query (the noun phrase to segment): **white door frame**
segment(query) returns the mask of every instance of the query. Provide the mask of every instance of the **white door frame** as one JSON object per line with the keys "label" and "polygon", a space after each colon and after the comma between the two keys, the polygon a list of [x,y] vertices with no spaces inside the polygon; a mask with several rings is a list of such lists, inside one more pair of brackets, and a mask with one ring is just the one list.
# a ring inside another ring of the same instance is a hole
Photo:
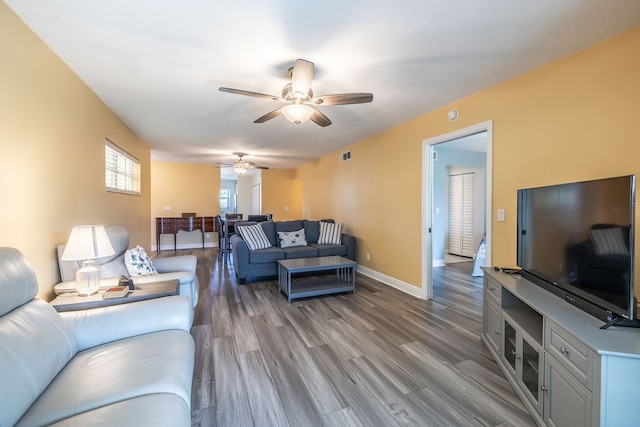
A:
{"label": "white door frame", "polygon": [[433,299],[433,286],[432,279],[433,257],[432,236],[431,229],[432,225],[433,193],[433,169],[432,164],[434,160],[435,145],[481,132],[487,131],[486,174],[486,200],[485,207],[486,211],[485,218],[486,242],[486,265],[491,265],[492,219],[492,158],[493,122],[490,120],[462,129],[424,140],[422,148],[423,157],[422,174],[422,272],[422,299]]}

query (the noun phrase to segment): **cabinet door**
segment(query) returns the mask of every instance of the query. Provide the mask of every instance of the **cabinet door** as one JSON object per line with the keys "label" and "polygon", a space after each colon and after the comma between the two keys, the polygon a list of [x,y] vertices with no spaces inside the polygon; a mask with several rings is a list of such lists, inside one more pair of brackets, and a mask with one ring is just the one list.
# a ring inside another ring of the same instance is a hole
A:
{"label": "cabinet door", "polygon": [[499,306],[491,300],[485,298],[485,313],[484,320],[485,334],[494,348],[494,349],[499,355],[501,352],[501,310]]}
{"label": "cabinet door", "polygon": [[512,372],[515,377],[516,371],[517,352],[516,329],[511,324],[509,320],[503,317],[503,335],[504,339],[503,344],[503,356]]}
{"label": "cabinet door", "polygon": [[524,333],[520,326],[508,316],[504,314],[503,319],[503,350],[502,355],[514,378],[518,383],[520,388],[539,414],[542,414],[542,391],[540,387],[541,379],[542,346],[534,341],[529,335]]}
{"label": "cabinet door", "polygon": [[551,356],[547,354],[545,358],[544,376],[545,380],[544,411],[543,417],[547,425],[560,427],[587,427],[592,425],[592,394],[579,382],[558,362]]}
{"label": "cabinet door", "polygon": [[539,346],[531,343],[526,339],[522,339],[521,371],[521,376],[520,376],[523,387],[532,403],[537,407],[540,413],[541,403],[541,395],[542,391],[540,387],[540,383],[541,379],[540,375],[541,359],[541,351]]}

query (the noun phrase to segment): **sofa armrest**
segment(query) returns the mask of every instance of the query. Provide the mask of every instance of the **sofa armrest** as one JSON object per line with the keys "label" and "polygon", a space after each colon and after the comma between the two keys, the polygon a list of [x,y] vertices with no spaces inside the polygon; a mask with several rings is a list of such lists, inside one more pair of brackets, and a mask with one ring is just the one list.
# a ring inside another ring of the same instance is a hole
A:
{"label": "sofa armrest", "polygon": [[65,312],[59,313],[75,333],[78,343],[79,351],[109,342],[140,335],[165,330],[183,330],[189,333],[192,322],[192,312],[189,300],[186,296],[170,296],[143,301],[85,310]]}
{"label": "sofa armrest", "polygon": [[180,271],[188,271],[194,274],[196,273],[197,261],[197,257],[193,255],[182,255],[179,256],[156,258],[152,260],[154,266],[158,273],[166,273]]}
{"label": "sofa armrest", "polygon": [[249,264],[249,249],[247,243],[239,234],[235,234],[231,236],[230,240],[233,254],[232,258],[235,272],[237,276],[243,279],[247,277],[247,275]]}
{"label": "sofa armrest", "polygon": [[356,253],[356,240],[355,236],[349,234],[343,233],[341,237],[341,244],[346,245],[347,247],[347,258],[351,260],[355,261]]}

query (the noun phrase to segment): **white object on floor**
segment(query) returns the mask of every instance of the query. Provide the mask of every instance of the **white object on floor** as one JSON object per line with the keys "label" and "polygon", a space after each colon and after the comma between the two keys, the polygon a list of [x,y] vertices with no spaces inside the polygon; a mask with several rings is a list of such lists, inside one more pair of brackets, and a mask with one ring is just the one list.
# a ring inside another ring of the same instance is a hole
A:
{"label": "white object on floor", "polygon": [[473,269],[471,275],[475,277],[483,277],[483,272],[480,267],[485,266],[486,260],[486,236],[481,240],[474,263]]}

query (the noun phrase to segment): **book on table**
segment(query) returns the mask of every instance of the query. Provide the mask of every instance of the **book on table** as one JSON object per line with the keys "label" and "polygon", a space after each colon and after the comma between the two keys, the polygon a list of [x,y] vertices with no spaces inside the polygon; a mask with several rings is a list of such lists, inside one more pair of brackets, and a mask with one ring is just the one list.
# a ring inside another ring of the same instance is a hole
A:
{"label": "book on table", "polygon": [[129,287],[127,286],[114,286],[116,287],[111,287],[106,289],[104,293],[102,294],[102,298],[118,298],[123,297],[127,295],[129,291]]}

